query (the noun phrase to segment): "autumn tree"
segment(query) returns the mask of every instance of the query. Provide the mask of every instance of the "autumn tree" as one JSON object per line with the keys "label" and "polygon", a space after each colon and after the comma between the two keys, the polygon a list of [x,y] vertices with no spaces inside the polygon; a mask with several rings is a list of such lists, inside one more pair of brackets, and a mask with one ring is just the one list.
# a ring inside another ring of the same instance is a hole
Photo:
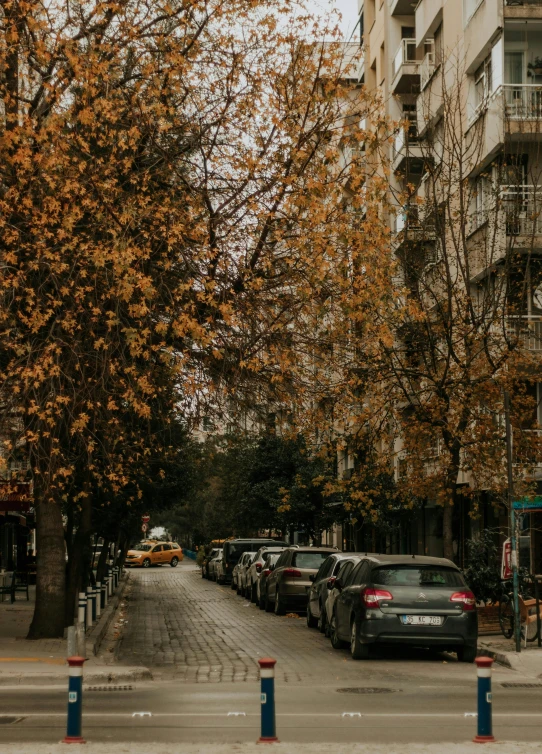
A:
{"label": "autumn tree", "polygon": [[[173,410],[187,417],[197,391],[219,391],[231,401],[265,379],[279,390],[299,354],[311,355],[315,291],[323,302],[336,286],[339,261],[356,258],[368,244],[366,235],[351,223],[351,209],[342,202],[344,181],[358,181],[359,159],[338,160],[343,134],[351,145],[377,138],[365,134],[360,122],[379,106],[365,91],[353,89],[353,61],[333,39],[333,31],[314,20],[299,1],[180,0],[165,6],[148,2],[99,3],[58,0],[46,8],[32,0],[6,0],[0,18],[1,97],[4,115],[0,144],[0,238],[2,306],[0,320],[2,419],[20,417],[21,431],[7,443],[24,443],[30,460],[37,528],[37,598],[31,638],[63,635],[66,609],[64,512],[86,540],[100,515],[98,501],[106,500],[123,508],[142,498],[140,460],[167,450],[145,427],[157,409],[166,429]],[[70,575],[72,593],[81,574]],[[290,394],[297,381],[288,378]]]}

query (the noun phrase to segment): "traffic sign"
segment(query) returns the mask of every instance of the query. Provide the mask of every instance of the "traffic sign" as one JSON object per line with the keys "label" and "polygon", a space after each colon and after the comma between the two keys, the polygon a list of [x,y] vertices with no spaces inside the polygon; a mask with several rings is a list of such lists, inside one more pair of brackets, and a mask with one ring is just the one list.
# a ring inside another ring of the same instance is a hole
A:
{"label": "traffic sign", "polygon": [[148,523],[150,520],[150,516],[147,514],[143,514],[141,518],[144,523]]}
{"label": "traffic sign", "polygon": [[147,523],[143,523],[141,529],[143,533],[146,533],[148,529],[148,525]]}

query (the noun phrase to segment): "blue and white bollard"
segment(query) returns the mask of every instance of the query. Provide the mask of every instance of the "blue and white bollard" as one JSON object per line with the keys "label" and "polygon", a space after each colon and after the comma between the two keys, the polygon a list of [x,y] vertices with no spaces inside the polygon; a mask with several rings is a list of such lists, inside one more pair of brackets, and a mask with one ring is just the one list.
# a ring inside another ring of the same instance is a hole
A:
{"label": "blue and white bollard", "polygon": [[491,678],[493,659],[489,657],[479,657],[475,659],[477,667],[478,685],[478,703],[477,734],[473,740],[476,743],[485,743],[495,741],[492,731],[492,701]]}
{"label": "blue and white bollard", "polygon": [[97,593],[96,588],[97,587],[93,586],[91,591],[92,603],[92,617],[93,623],[96,623],[97,615]]}
{"label": "blue and white bollard", "polygon": [[275,706],[274,685],[274,671],[276,660],[271,658],[263,658],[258,660],[260,667],[261,691],[261,736],[256,743],[268,743],[279,742],[276,733]]}
{"label": "blue and white bollard", "polygon": [[87,598],[85,592],[79,592],[78,611],[78,624],[83,626],[83,631],[86,627],[86,620]]}
{"label": "blue and white bollard", "polygon": [[77,743],[82,744],[86,743],[82,736],[82,696],[83,674],[83,664],[86,658],[75,656],[67,659],[69,666],[69,679],[68,698],[67,721],[67,732],[65,737],[62,742],[69,744]]}
{"label": "blue and white bollard", "polygon": [[106,606],[107,602],[107,585],[106,580],[104,580],[101,585],[101,609],[104,610]]}

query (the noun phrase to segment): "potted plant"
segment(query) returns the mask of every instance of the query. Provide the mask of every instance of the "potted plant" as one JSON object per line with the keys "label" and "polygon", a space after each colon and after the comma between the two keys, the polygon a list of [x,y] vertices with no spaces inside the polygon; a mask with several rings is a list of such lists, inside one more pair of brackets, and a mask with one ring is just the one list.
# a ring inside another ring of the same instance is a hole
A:
{"label": "potted plant", "polygon": [[538,75],[542,75],[542,57],[535,57],[533,61],[528,64],[528,74],[531,76]]}

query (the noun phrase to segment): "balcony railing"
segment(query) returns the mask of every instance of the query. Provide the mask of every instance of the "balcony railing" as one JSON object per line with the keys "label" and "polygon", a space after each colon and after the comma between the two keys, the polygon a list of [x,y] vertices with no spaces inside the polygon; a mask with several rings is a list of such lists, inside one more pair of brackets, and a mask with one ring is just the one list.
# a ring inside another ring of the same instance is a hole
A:
{"label": "balcony railing", "polygon": [[516,120],[530,120],[542,117],[542,85],[532,84],[504,84],[503,88],[505,107],[505,115],[509,118]]}
{"label": "balcony railing", "polygon": [[507,235],[524,235],[529,236],[542,235],[542,187],[532,185],[523,184],[505,186],[501,187],[501,197],[505,213]]}
{"label": "balcony railing", "polygon": [[392,65],[392,78],[395,78],[401,67],[406,64],[411,65],[417,65],[416,54],[416,39],[403,39],[394,57]]}
{"label": "balcony railing", "polygon": [[434,41],[430,39],[427,43],[430,47],[429,51],[426,53],[420,66],[420,85],[422,90],[423,90],[433,75],[436,69],[436,59],[434,45]]}
{"label": "balcony railing", "polygon": [[542,317],[532,316],[519,316],[508,316],[506,325],[508,337],[512,339],[517,339],[523,348],[530,351],[542,352]]}
{"label": "balcony railing", "polygon": [[505,0],[505,6],[542,6],[542,0]]}

